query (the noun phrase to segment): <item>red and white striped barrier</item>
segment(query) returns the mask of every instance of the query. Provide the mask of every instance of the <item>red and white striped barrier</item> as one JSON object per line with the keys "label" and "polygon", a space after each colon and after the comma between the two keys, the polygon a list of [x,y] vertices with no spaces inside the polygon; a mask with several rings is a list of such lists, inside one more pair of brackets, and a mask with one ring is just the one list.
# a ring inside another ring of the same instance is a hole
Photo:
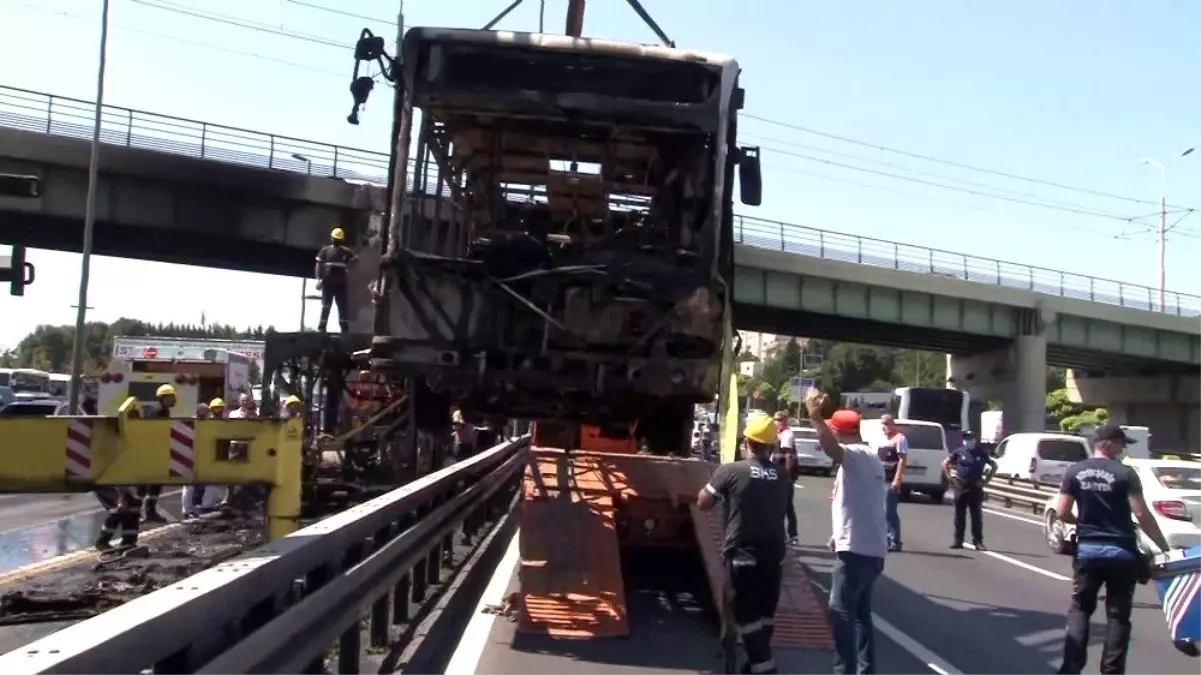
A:
{"label": "red and white striped barrier", "polygon": [[92,420],[84,419],[68,419],[65,446],[65,473],[68,478],[87,480],[92,479],[92,443],[93,435]]}
{"label": "red and white striped barrier", "polygon": [[170,449],[169,476],[176,478],[193,479],[195,474],[195,457],[194,453],[195,437],[195,422],[190,420],[172,420],[170,430]]}

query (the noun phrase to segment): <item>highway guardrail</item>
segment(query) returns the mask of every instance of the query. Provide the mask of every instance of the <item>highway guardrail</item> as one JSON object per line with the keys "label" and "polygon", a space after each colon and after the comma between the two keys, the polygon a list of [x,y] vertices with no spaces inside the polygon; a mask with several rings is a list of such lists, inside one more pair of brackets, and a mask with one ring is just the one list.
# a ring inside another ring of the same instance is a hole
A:
{"label": "highway guardrail", "polygon": [[456,534],[475,536],[483,524],[511,511],[525,464],[529,436],[509,441],[212,568],[1,656],[0,671],[7,673],[277,673],[326,672],[324,660],[336,649],[335,673],[360,673],[363,627],[368,627],[372,647],[393,647],[392,626],[410,621],[410,608],[425,601],[430,585],[439,583],[444,560]]}
{"label": "highway guardrail", "polygon": [[1020,478],[999,476],[992,479],[984,488],[985,496],[987,500],[999,502],[1008,508],[1023,509],[1028,509],[1038,516],[1043,515],[1048,498],[1053,495],[1058,486],[1042,483]]}

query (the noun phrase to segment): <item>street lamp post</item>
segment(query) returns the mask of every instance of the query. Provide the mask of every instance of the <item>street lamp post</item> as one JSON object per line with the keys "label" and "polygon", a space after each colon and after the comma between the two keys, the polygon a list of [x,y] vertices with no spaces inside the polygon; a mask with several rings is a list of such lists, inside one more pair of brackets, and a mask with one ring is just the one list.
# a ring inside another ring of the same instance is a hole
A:
{"label": "street lamp post", "polygon": [[308,175],[312,175],[312,168],[313,164],[311,160],[305,156],[301,154],[297,153],[293,153],[292,157],[297,160],[305,163],[307,167],[306,172]]}
{"label": "street lamp post", "polygon": [[80,278],[74,339],[72,349],[71,377],[68,394],[68,410],[74,413],[78,410],[80,392],[86,313],[88,306],[87,300],[90,272],[90,258],[93,246],[95,219],[95,211],[102,118],[110,1],[103,0],[100,33],[99,59],[97,74],[97,90],[95,102],[94,120],[85,204],[84,228],[80,272]]}
{"label": "street lamp post", "polygon": [[1166,219],[1166,178],[1168,170],[1174,162],[1192,153],[1195,148],[1191,147],[1174,156],[1166,163],[1153,158],[1143,158],[1138,160],[1138,164],[1153,166],[1159,169],[1161,174],[1160,191],[1160,220],[1158,240],[1158,287],[1159,303],[1161,312],[1166,311],[1165,297],[1166,277],[1166,236],[1167,232]]}

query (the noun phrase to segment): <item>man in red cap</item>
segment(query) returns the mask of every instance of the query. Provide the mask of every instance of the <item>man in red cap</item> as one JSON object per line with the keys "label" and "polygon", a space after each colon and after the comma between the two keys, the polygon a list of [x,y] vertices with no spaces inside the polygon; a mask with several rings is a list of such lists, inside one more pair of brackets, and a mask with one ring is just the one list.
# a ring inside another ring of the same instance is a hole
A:
{"label": "man in red cap", "polygon": [[864,444],[860,436],[860,415],[852,410],[838,410],[827,421],[821,417],[826,395],[812,388],[804,402],[822,450],[839,465],[831,507],[832,535],[829,545],[837,556],[829,596],[829,615],[835,646],[833,673],[876,673],[872,601],[873,585],[883,570],[888,544],[885,498],[886,494],[884,466],[876,450]]}

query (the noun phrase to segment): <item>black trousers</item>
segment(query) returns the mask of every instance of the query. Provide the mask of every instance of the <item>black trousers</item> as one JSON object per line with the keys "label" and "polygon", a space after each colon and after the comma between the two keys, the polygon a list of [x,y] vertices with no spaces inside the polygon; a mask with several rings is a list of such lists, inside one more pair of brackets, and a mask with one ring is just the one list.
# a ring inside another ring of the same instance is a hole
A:
{"label": "black trousers", "polygon": [[953,541],[958,544],[963,544],[967,517],[970,512],[971,526],[972,542],[976,544],[983,543],[982,505],[984,498],[983,484],[979,483],[973,483],[955,491],[954,499],[954,534]]}
{"label": "black trousers", "polygon": [[107,516],[102,526],[97,543],[107,545],[113,536],[120,532],[122,546],[132,546],[136,544],[140,527],[140,517],[137,498],[130,494],[113,486],[104,486],[95,488],[94,493],[102,506],[107,512]]}
{"label": "black trousers", "polygon": [[744,672],[759,673],[777,673],[771,648],[771,641],[774,634],[774,617],[778,603],[782,579],[782,565],[780,560],[765,561],[744,553],[735,553],[726,556],[726,600],[732,614],[736,629],[742,640],[747,657],[747,666]]}
{"label": "black trousers", "polygon": [[787,503],[785,516],[786,522],[786,531],[789,538],[798,538],[798,524],[794,500],[790,498]]}
{"label": "black trousers", "polygon": [[348,288],[346,282],[326,282],[321,285],[322,300],[318,331],[325,332],[332,304],[337,306],[340,329],[342,333],[349,333],[349,323],[347,313],[347,302]]}
{"label": "black trousers", "polygon": [[137,497],[141,500],[144,513],[148,514],[157,512],[157,504],[163,487],[155,484],[150,486],[139,486],[137,489]]}
{"label": "black trousers", "polygon": [[1137,560],[1088,559],[1082,560],[1078,558],[1073,562],[1073,587],[1071,604],[1067,617],[1062,665],[1058,672],[1062,674],[1080,674],[1087,663],[1090,617],[1096,609],[1099,592],[1104,585],[1106,593],[1106,632],[1099,669],[1102,674],[1120,674],[1126,672],[1126,663],[1131,632],[1131,617],[1135,588],[1138,582],[1140,567]]}

